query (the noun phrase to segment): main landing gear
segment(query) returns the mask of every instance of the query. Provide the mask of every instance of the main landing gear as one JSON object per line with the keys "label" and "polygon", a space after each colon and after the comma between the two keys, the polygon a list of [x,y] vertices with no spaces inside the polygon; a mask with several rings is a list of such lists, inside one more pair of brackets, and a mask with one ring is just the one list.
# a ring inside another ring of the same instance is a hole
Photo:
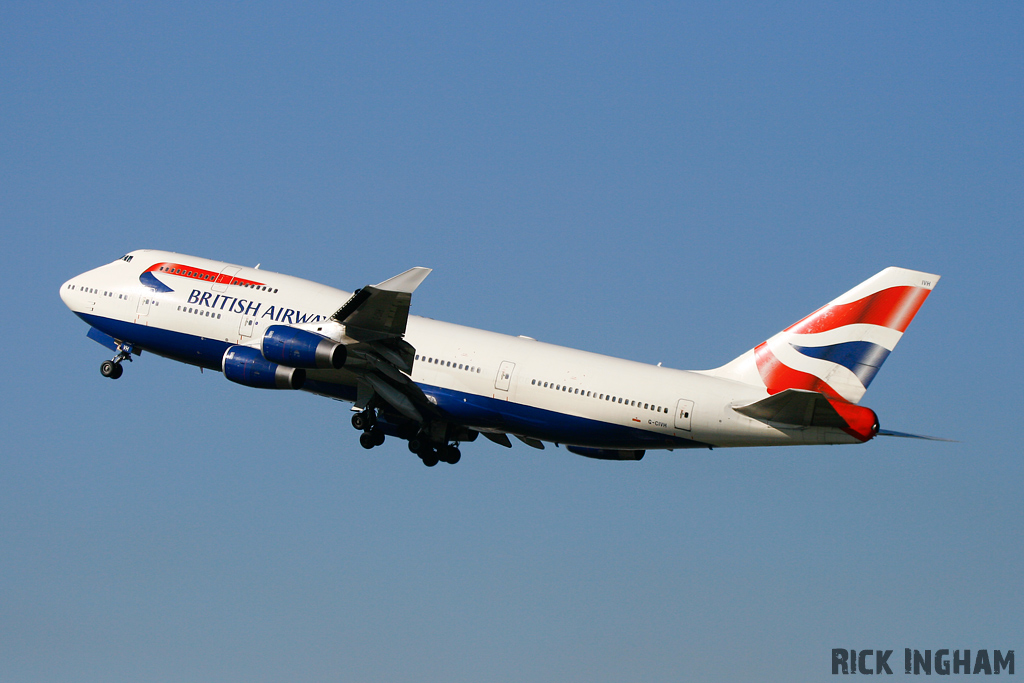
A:
{"label": "main landing gear", "polygon": [[441,462],[449,464],[457,464],[461,458],[461,453],[456,444],[436,445],[430,441],[418,435],[409,440],[409,450],[417,455],[427,467],[432,467]]}
{"label": "main landing gear", "polygon": [[125,359],[132,363],[130,348],[123,345],[118,345],[117,350],[118,352],[113,359],[105,361],[101,364],[100,371],[103,376],[112,379],[118,379],[123,373],[123,368],[121,364]]}
{"label": "main landing gear", "polygon": [[[426,466],[432,467],[441,462],[452,464],[459,462],[461,455],[457,442],[438,442],[437,435],[432,436],[427,428],[418,428],[412,423],[407,423],[398,427],[398,437],[408,440],[409,449],[418,456]],[[361,447],[371,449],[384,443],[385,435],[383,428],[378,424],[377,413],[375,407],[369,407],[352,415],[351,421],[354,428],[362,432],[359,439]]]}
{"label": "main landing gear", "polygon": [[367,450],[382,445],[385,441],[385,434],[382,428],[377,425],[376,412],[372,409],[367,409],[357,413],[352,416],[352,424],[354,428],[364,432],[360,436],[360,445]]}

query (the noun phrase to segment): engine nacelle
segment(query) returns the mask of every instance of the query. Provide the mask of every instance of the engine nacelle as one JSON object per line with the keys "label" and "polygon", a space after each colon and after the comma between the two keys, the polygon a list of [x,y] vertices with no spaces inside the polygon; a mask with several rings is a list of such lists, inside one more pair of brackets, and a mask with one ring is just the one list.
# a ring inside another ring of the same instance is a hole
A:
{"label": "engine nacelle", "polygon": [[627,461],[640,461],[645,455],[645,450],[632,450],[602,449],[573,446],[566,446],[567,450],[575,454],[590,458],[604,460]]}
{"label": "engine nacelle", "polygon": [[268,361],[296,368],[327,369],[340,369],[346,361],[347,353],[345,345],[311,332],[281,325],[275,325],[268,328],[261,342],[262,355]]}
{"label": "engine nacelle", "polygon": [[232,346],[226,351],[222,360],[222,370],[226,378],[232,381],[249,387],[273,389],[300,389],[305,381],[306,373],[302,368],[288,367],[266,360],[257,349],[241,346]]}

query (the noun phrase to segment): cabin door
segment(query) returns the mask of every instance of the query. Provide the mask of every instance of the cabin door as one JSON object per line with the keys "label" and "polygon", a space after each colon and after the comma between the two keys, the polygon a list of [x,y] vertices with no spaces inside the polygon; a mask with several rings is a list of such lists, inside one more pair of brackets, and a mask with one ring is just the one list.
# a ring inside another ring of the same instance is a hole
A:
{"label": "cabin door", "polygon": [[509,391],[512,374],[514,370],[515,364],[509,361],[503,361],[500,366],[495,381],[495,389],[507,392]]}
{"label": "cabin door", "polygon": [[680,399],[677,404],[675,416],[675,427],[682,430],[691,431],[691,420],[694,402],[686,399]]}

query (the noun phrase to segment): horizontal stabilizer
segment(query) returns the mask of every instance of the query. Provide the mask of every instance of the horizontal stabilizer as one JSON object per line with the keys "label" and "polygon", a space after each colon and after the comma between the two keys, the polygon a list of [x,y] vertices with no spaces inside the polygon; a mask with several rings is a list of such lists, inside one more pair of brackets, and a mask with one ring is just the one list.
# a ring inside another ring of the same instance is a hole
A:
{"label": "horizontal stabilizer", "polygon": [[946,442],[955,443],[960,443],[955,440],[938,437],[900,432],[892,430],[883,430],[879,430],[878,435],[925,440]]}
{"label": "horizontal stabilizer", "polygon": [[802,428],[812,427],[835,428],[840,429],[861,441],[869,441],[878,431],[878,421],[874,411],[842,400],[828,397],[821,393],[798,389],[786,389],[786,390],[752,403],[733,407],[735,411],[761,421]]}
{"label": "horizontal stabilizer", "polygon": [[738,412],[758,420],[802,427],[816,426],[842,428],[848,425],[823,394],[799,389],[787,389],[787,390],[750,404],[732,407]]}

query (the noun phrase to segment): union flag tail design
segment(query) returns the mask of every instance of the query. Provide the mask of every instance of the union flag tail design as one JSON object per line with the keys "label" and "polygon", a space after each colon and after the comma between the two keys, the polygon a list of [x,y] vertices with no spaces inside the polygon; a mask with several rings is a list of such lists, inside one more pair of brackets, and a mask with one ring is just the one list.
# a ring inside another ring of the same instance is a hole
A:
{"label": "union flag tail design", "polygon": [[886,269],[722,367],[707,374],[763,386],[773,395],[788,389],[810,390],[849,403],[858,403],[883,363],[939,279],[938,275],[891,267]]}

